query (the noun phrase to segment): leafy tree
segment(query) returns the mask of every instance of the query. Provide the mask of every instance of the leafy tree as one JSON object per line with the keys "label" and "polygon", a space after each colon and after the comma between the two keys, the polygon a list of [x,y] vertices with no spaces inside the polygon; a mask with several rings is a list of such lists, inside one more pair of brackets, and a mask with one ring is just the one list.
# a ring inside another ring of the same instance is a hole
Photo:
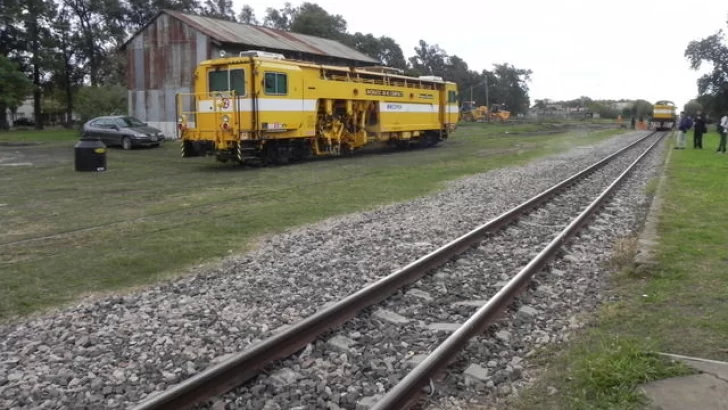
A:
{"label": "leafy tree", "polygon": [[534,108],[538,109],[539,110],[545,110],[547,106],[548,100],[546,99],[536,99],[535,101]]}
{"label": "leafy tree", "polygon": [[496,99],[491,101],[500,102],[506,104],[512,113],[523,113],[527,112],[530,106],[530,102],[528,94],[529,89],[528,84],[532,71],[527,69],[519,69],[509,64],[494,64],[494,95]]}
{"label": "leafy tree", "polygon": [[394,39],[386,36],[376,37],[372,34],[365,34],[357,32],[344,40],[344,43],[357,50],[369,56],[378,59],[384,65],[396,68],[403,69],[407,69],[407,63],[401,48]]}
{"label": "leafy tree", "polygon": [[291,3],[285,2],[283,9],[276,9],[269,7],[266,10],[266,14],[263,21],[263,25],[272,28],[289,31],[291,27],[291,23],[297,13],[297,8],[292,7]]}
{"label": "leafy tree", "polygon": [[703,112],[704,109],[702,105],[698,100],[694,99],[692,99],[686,103],[683,109],[683,110],[687,115],[692,116],[694,117],[697,113],[698,111]]}
{"label": "leafy tree", "polygon": [[289,3],[285,3],[284,8],[278,10],[271,8],[266,9],[266,16],[264,20],[264,25],[274,28],[304,34],[340,41],[346,41],[348,36],[347,31],[347,23],[343,16],[330,14],[316,3],[305,2],[298,7],[294,7]]}
{"label": "leafy tree", "polygon": [[234,22],[237,21],[236,16],[233,10],[233,4],[232,0],[206,0],[204,8],[203,6],[201,14],[205,16]]}
{"label": "leafy tree", "polygon": [[32,83],[21,70],[19,65],[5,56],[0,56],[0,129],[8,129],[7,119],[5,114],[8,109],[14,111],[27,98],[28,94],[32,91],[33,85]]}
{"label": "leafy tree", "polygon": [[255,15],[255,13],[252,7],[246,4],[242,8],[237,20],[241,23],[254,25],[258,25],[259,23]]}
{"label": "leafy tree", "polygon": [[444,75],[448,57],[445,51],[440,48],[437,44],[431,45],[423,40],[419,40],[419,47],[415,47],[415,55],[409,58],[409,62],[413,70],[421,75]]}
{"label": "leafy tree", "polygon": [[687,47],[684,54],[689,61],[692,69],[697,70],[705,63],[712,64],[713,69],[710,73],[703,75],[697,82],[699,95],[711,95],[716,98],[713,101],[712,111],[721,113],[728,111],[728,46],[724,42],[723,30],[719,30],[717,33],[700,40],[695,40],[690,42]]}
{"label": "leafy tree", "polygon": [[175,10],[185,12],[195,12],[201,8],[197,0],[124,0],[126,11],[127,24],[125,26],[126,34],[129,35],[141,28],[150,21],[163,9]]}
{"label": "leafy tree", "polygon": [[127,113],[127,91],[125,87],[118,85],[106,85],[104,86],[98,86],[84,87],[79,90],[77,98],[77,111],[82,121],[86,121],[94,117],[104,115],[117,115]]}
{"label": "leafy tree", "polygon": [[643,99],[637,99],[633,104],[632,111],[632,115],[635,115],[637,117],[641,117],[646,118],[652,115],[653,109],[653,104]]}

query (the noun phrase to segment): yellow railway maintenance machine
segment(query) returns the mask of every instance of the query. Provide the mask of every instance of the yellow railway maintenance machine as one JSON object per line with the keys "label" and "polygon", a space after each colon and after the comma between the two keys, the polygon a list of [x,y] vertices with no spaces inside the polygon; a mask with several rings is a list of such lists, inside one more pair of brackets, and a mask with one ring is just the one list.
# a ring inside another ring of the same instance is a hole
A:
{"label": "yellow railway maintenance machine", "polygon": [[459,116],[457,85],[434,76],[412,77],[403,75],[401,70],[385,67],[356,68],[319,65],[307,62],[285,59],[282,55],[258,51],[246,51],[237,57],[219,58],[201,62],[195,71],[194,92],[177,94],[178,137],[182,140],[182,157],[214,156],[221,162],[233,160],[241,163],[259,161],[265,164],[280,164],[304,159],[311,156],[337,156],[350,154],[367,145],[381,143],[404,148],[412,145],[430,147],[446,139],[456,129]]}
{"label": "yellow railway maintenance machine", "polygon": [[673,102],[666,100],[656,101],[653,107],[653,113],[650,125],[652,129],[659,131],[666,131],[671,130],[675,127],[677,119],[677,107]]}

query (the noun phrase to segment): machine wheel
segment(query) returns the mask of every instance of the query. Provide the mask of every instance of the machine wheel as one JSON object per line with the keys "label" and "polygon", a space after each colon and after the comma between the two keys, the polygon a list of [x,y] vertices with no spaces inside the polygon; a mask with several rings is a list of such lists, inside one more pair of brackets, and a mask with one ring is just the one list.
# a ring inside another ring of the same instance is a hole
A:
{"label": "machine wheel", "polygon": [[128,137],[123,137],[122,142],[122,148],[125,150],[131,150],[132,148],[132,143],[130,138]]}

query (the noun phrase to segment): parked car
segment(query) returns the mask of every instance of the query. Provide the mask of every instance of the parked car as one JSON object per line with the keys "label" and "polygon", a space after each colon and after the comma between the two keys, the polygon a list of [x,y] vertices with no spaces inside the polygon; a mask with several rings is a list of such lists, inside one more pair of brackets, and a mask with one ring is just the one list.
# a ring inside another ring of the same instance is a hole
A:
{"label": "parked car", "polygon": [[19,117],[13,121],[13,126],[17,127],[20,126],[34,126],[35,124],[34,120],[32,118],[24,117]]}
{"label": "parked car", "polygon": [[132,116],[104,116],[94,118],[88,121],[82,126],[81,137],[99,138],[106,146],[120,146],[127,150],[140,146],[151,146],[158,147],[164,142],[165,137],[162,131],[156,128],[148,126],[147,124]]}

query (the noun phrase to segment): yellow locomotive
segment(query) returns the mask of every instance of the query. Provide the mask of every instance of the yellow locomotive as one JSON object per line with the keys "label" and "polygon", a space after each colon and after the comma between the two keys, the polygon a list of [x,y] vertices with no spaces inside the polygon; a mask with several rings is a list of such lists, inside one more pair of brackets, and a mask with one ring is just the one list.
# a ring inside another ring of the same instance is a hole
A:
{"label": "yellow locomotive", "polygon": [[335,156],[346,155],[366,146],[379,143],[402,147],[415,146],[431,147],[446,139],[456,129],[459,116],[457,85],[432,76],[413,77],[403,75],[402,71],[386,67],[372,67],[358,68],[323,65],[288,59],[279,54],[248,50],[235,57],[223,57],[201,62],[195,72],[193,93],[177,93],[178,137],[182,140],[182,157],[215,156],[220,162],[235,161],[242,163],[259,161],[265,164],[277,164],[300,160],[313,156]]}
{"label": "yellow locomotive", "polygon": [[656,102],[653,107],[653,112],[651,122],[651,128],[658,131],[665,131],[673,129],[676,124],[677,116],[676,112],[677,108],[673,102],[665,100],[661,100]]}

